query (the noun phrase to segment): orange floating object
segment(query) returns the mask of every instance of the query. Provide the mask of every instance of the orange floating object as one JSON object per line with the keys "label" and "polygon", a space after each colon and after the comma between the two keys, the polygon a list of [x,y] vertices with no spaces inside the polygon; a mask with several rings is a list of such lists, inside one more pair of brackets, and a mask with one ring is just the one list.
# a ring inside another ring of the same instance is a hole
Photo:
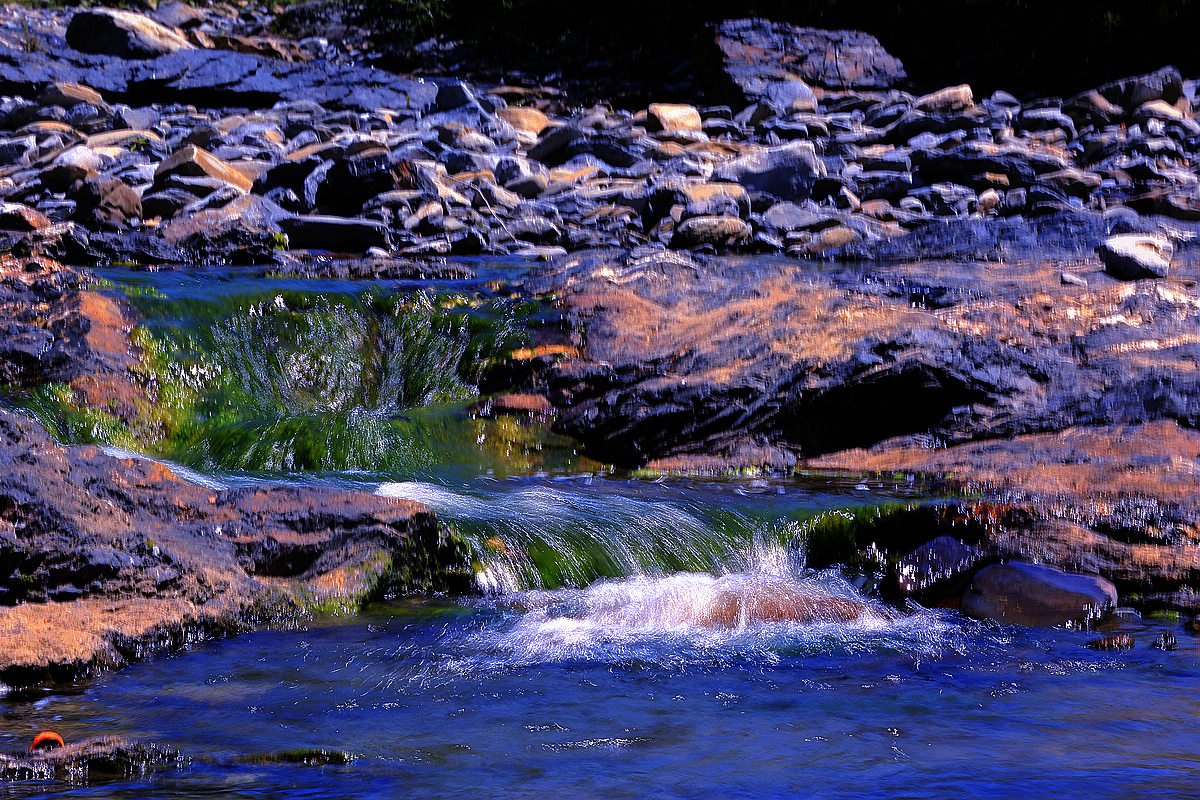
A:
{"label": "orange floating object", "polygon": [[60,746],[65,746],[65,742],[60,735],[52,731],[43,731],[36,736],[30,748],[31,753],[40,745],[50,742],[55,742]]}

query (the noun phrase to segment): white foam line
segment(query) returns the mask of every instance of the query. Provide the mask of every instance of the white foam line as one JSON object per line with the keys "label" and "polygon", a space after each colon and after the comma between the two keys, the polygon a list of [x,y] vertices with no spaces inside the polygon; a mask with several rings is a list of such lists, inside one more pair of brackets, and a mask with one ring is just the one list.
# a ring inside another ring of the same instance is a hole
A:
{"label": "white foam line", "polygon": [[142,460],[163,465],[170,469],[174,474],[186,481],[214,490],[222,490],[230,488],[231,484],[176,463],[148,456],[141,453],[123,448],[108,446],[102,446],[102,451],[108,455],[117,458]]}

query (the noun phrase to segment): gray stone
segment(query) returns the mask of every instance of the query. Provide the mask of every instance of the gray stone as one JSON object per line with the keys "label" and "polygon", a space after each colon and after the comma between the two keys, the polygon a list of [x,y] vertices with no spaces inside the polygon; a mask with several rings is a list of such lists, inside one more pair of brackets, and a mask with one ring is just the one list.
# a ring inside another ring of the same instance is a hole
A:
{"label": "gray stone", "polygon": [[825,174],[824,165],[816,155],[813,145],[807,142],[794,142],[780,147],[770,148],[740,157],[721,166],[714,174],[715,178],[740,184],[748,190],[767,193],[786,200],[808,199],[816,180]]}
{"label": "gray stone", "polygon": [[746,103],[767,100],[774,84],[795,79],[833,89],[857,88],[885,89],[903,82],[906,76],[902,63],[886,51],[875,37],[861,31],[809,28],[761,19],[736,19],[724,21],[717,26],[714,39],[725,73],[742,94]]}
{"label": "gray stone", "polygon": [[1166,237],[1150,234],[1129,233],[1110,236],[1098,248],[1099,256],[1109,274],[1123,280],[1135,280],[1145,278],[1158,278],[1165,277],[1169,270],[1174,250],[1172,243]]}
{"label": "gray stone", "polygon": [[1052,626],[1066,624],[1087,624],[1110,610],[1117,603],[1117,593],[1113,584],[1099,575],[1073,574],[1051,567],[1018,562],[988,566],[978,572],[962,601],[961,610],[968,616],[981,619],[992,619],[1003,623],[1036,626]]}
{"label": "gray stone", "polygon": [[719,247],[727,247],[745,244],[750,239],[751,229],[748,224],[735,216],[697,216],[685,220],[676,228],[672,241],[672,246],[687,248],[708,245]]}

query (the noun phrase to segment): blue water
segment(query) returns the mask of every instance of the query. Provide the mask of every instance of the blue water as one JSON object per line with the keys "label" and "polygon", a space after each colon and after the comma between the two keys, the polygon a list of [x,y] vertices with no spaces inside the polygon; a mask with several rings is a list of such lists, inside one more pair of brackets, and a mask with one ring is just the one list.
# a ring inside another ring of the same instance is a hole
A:
{"label": "blue water", "polygon": [[[696,543],[711,539],[722,553],[710,569],[671,571],[638,565],[638,551],[628,549],[628,575],[591,579],[568,570],[561,586],[501,585],[476,598],[382,602],[357,618],[313,620],[302,630],[257,632],[144,663],[39,698],[0,699],[0,749],[17,749],[39,729],[52,728],[71,741],[110,733],[172,746],[192,759],[186,767],[123,783],[90,786],[20,784],[0,790],[21,797],[253,798],[798,797],[841,798],[1196,797],[1199,789],[1200,644],[1180,633],[1179,649],[1167,653],[1150,646],[1161,625],[1128,616],[1114,625],[1137,638],[1134,650],[1108,654],[1083,647],[1097,632],[1025,629],[973,622],[947,610],[893,609],[864,597],[839,573],[808,571],[779,535],[817,507],[881,498],[850,486],[764,482],[666,483],[579,478],[478,482],[468,485],[394,484],[381,491],[424,498],[473,535],[504,539],[510,551],[562,534],[556,527],[573,518],[587,535],[573,540],[563,559],[584,558],[595,541],[619,552],[653,528],[676,547],[714,557]],[[861,605],[857,619],[705,623],[694,615],[716,592],[822,592]],[[247,763],[300,747],[349,753],[349,764]]]}
{"label": "blue water", "polygon": [[[489,607],[434,606],[379,608],[380,614],[296,632],[257,633],[125,670],[85,686],[79,695],[49,697],[32,713],[7,713],[9,731],[27,716],[50,722],[69,738],[116,732],[170,744],[197,759],[188,769],[122,785],[68,789],[27,787],[28,796],[113,797],[698,797],[1196,797],[1200,772],[1196,730],[1200,653],[1193,639],[1171,654],[1141,646],[1126,654],[1098,654],[1080,646],[1087,634],[987,628],[940,613],[893,634],[829,629],[790,639],[751,631],[703,642],[670,636],[644,642],[636,657],[600,651],[567,659],[506,646],[522,620]],[[238,756],[297,747],[329,748],[353,753],[354,762],[337,766],[257,765],[237,763]]]}

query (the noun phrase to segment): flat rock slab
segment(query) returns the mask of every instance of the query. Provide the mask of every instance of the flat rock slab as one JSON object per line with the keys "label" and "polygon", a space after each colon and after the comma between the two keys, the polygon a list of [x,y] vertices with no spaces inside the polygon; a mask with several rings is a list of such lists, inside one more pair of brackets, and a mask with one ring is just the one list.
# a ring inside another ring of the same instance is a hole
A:
{"label": "flat rock slab", "polygon": [[434,84],[418,79],[404,78],[375,68],[339,66],[324,62],[306,64],[285,61],[247,53],[200,49],[179,50],[148,59],[125,59],[113,56],[83,54],[69,49],[59,52],[28,52],[0,46],[0,93],[35,97],[55,82],[79,83],[99,91],[107,101],[145,105],[169,99],[173,102],[213,107],[267,108],[280,101],[313,101],[327,108],[372,112],[381,108],[417,112],[431,106],[438,91]]}
{"label": "flat rock slab", "polygon": [[532,284],[537,290],[555,293],[585,343],[578,357],[551,364],[530,389],[546,395],[560,411],[559,425],[599,457],[632,466],[687,455],[725,455],[757,443],[792,452],[793,460],[910,435],[949,444],[1094,425],[1173,419],[1192,427],[1200,420],[1200,295],[1194,285],[1121,284],[1107,279],[1089,280],[1088,288],[1061,284],[1060,273],[1043,265],[1001,264],[955,267],[935,276],[924,266],[868,271],[756,260],[712,259],[648,249],[622,255],[581,255],[559,260]]}
{"label": "flat rock slab", "polygon": [[169,747],[132,741],[116,737],[103,737],[68,743],[64,746],[27,753],[0,753],[0,782],[57,781],[75,784],[90,784],[108,781],[135,779],[160,770],[182,768],[189,762]]}
{"label": "flat rock slab", "polygon": [[0,655],[0,679],[11,686],[69,677],[121,664],[213,634],[240,630],[269,619],[285,619],[313,607],[353,607],[373,591],[399,579],[393,589],[402,592],[442,587],[460,562],[455,543],[441,537],[431,511],[414,503],[364,493],[293,487],[216,490],[184,481],[163,465],[149,461],[109,456],[94,446],[61,448],[37,425],[10,412],[0,412],[0,504],[7,510],[0,524],[0,588],[0,632],[6,645]]}
{"label": "flat rock slab", "polygon": [[816,29],[761,19],[734,19],[718,23],[713,38],[720,53],[726,74],[743,93],[746,103],[768,98],[770,84],[796,78],[826,88],[886,89],[903,83],[907,76],[900,60],[889,54],[874,36],[860,31]]}
{"label": "flat rock slab", "polygon": [[1150,608],[1165,606],[1200,611],[1200,598],[1186,592],[1175,594],[1176,587],[1200,586],[1200,496],[1195,489],[1200,467],[1200,434],[1169,419],[1144,424],[1072,428],[1059,432],[1019,436],[1008,440],[973,442],[945,448],[933,448],[909,441],[886,442],[868,450],[849,450],[809,460],[809,468],[890,475],[901,473],[946,476],[957,489],[1001,497],[1006,505],[1031,510],[1031,517],[1011,526],[998,526],[989,531],[983,544],[989,550],[1016,559],[1031,560],[1095,572],[1138,594]]}

